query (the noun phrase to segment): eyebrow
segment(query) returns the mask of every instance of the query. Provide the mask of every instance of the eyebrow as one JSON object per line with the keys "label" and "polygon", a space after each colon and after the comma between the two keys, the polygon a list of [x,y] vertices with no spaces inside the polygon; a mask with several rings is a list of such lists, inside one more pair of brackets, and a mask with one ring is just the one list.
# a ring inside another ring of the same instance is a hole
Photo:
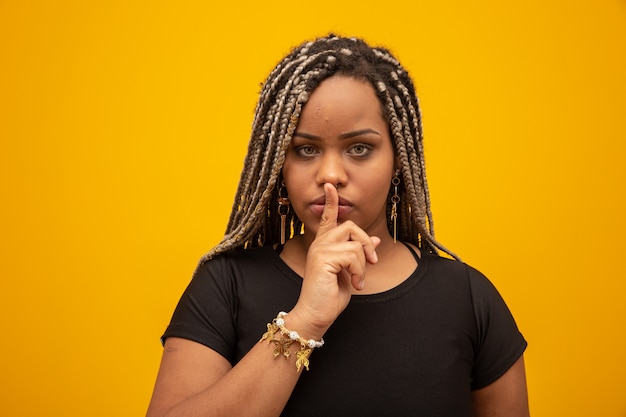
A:
{"label": "eyebrow", "polygon": [[[373,129],[368,128],[362,129],[354,131],[343,133],[339,135],[339,139],[347,139],[367,134],[374,134],[380,136],[382,135],[379,132]],[[316,140],[320,140],[321,137],[307,133],[301,132],[295,132],[293,137],[297,136],[302,137],[306,139]]]}

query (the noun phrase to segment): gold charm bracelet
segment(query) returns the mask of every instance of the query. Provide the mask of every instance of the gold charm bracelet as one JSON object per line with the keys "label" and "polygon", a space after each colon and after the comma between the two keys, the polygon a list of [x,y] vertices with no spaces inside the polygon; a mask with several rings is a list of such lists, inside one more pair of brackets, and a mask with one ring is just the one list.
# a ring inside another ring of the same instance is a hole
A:
{"label": "gold charm bracelet", "polygon": [[[295,331],[290,330],[285,327],[284,317],[288,314],[281,311],[273,321],[267,324],[267,331],[262,336],[261,341],[266,340],[270,343],[274,343],[274,359],[281,355],[288,359],[291,354],[289,347],[295,341],[300,343],[300,350],[296,352],[296,368],[299,373],[303,366],[308,372],[309,368],[309,362],[308,358],[314,348],[318,348],[323,346],[324,342],[323,338],[318,341],[313,339],[304,339]],[[275,335],[280,332],[282,339],[276,339]]]}

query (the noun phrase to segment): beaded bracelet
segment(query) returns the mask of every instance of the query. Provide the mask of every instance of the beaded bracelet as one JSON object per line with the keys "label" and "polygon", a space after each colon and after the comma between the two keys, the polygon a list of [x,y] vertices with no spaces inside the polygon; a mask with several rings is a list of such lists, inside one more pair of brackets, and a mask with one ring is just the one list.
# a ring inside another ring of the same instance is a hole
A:
{"label": "beaded bracelet", "polygon": [[[288,349],[294,341],[300,342],[300,350],[296,352],[296,368],[299,373],[302,367],[309,371],[309,362],[308,358],[314,348],[318,348],[323,346],[324,342],[323,338],[318,341],[313,339],[304,339],[295,331],[291,331],[285,327],[284,317],[288,314],[281,311],[273,321],[267,324],[267,332],[263,334],[261,341],[268,340],[268,343],[274,343],[275,347],[273,353],[275,359],[282,354],[288,360],[292,352]],[[281,332],[281,339],[276,339],[275,334]],[[288,339],[283,337],[288,335]]]}

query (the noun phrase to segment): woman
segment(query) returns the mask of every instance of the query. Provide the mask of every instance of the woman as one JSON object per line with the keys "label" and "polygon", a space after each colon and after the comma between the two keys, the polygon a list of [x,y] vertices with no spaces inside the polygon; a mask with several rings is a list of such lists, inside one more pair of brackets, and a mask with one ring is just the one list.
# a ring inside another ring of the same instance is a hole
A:
{"label": "woman", "polygon": [[[164,335],[164,355],[147,416],[465,416],[528,416],[523,353],[527,345],[499,294],[483,275],[463,263],[435,239],[423,158],[420,112],[412,81],[398,61],[384,48],[372,48],[360,40],[330,36],[300,45],[272,70],[260,95],[248,152],[225,238],[202,259]],[[439,249],[457,260],[438,257]]]}

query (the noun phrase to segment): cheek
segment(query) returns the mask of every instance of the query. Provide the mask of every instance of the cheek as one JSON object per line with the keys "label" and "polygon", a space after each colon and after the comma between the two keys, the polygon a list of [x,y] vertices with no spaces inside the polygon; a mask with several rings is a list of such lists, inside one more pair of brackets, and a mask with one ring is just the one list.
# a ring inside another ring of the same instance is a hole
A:
{"label": "cheek", "polygon": [[391,189],[391,183],[386,181],[387,180],[383,180],[377,183],[376,191],[377,189],[378,191],[375,196],[373,194],[372,198],[375,198],[383,204],[386,204],[390,189]]}
{"label": "cheek", "polygon": [[287,186],[288,188],[290,181],[290,180],[293,176],[292,173],[291,164],[289,161],[290,158],[287,156],[283,164],[283,166],[281,170],[282,177],[284,182]]}
{"label": "cheek", "polygon": [[297,203],[300,199],[301,190],[303,189],[304,185],[304,175],[300,172],[292,169],[292,168],[289,164],[285,163],[282,172],[283,180],[289,196],[292,206]]}
{"label": "cheek", "polygon": [[370,190],[371,194],[372,202],[376,201],[377,205],[379,203],[386,206],[390,191],[394,192],[393,191],[391,180],[393,173],[389,172],[384,172],[370,180],[369,185],[365,184],[364,186],[368,186]]}
{"label": "cheek", "polygon": [[289,189],[298,187],[303,184],[310,183],[311,179],[315,172],[315,166],[309,163],[305,163],[292,155],[288,154],[282,168],[282,176]]}

